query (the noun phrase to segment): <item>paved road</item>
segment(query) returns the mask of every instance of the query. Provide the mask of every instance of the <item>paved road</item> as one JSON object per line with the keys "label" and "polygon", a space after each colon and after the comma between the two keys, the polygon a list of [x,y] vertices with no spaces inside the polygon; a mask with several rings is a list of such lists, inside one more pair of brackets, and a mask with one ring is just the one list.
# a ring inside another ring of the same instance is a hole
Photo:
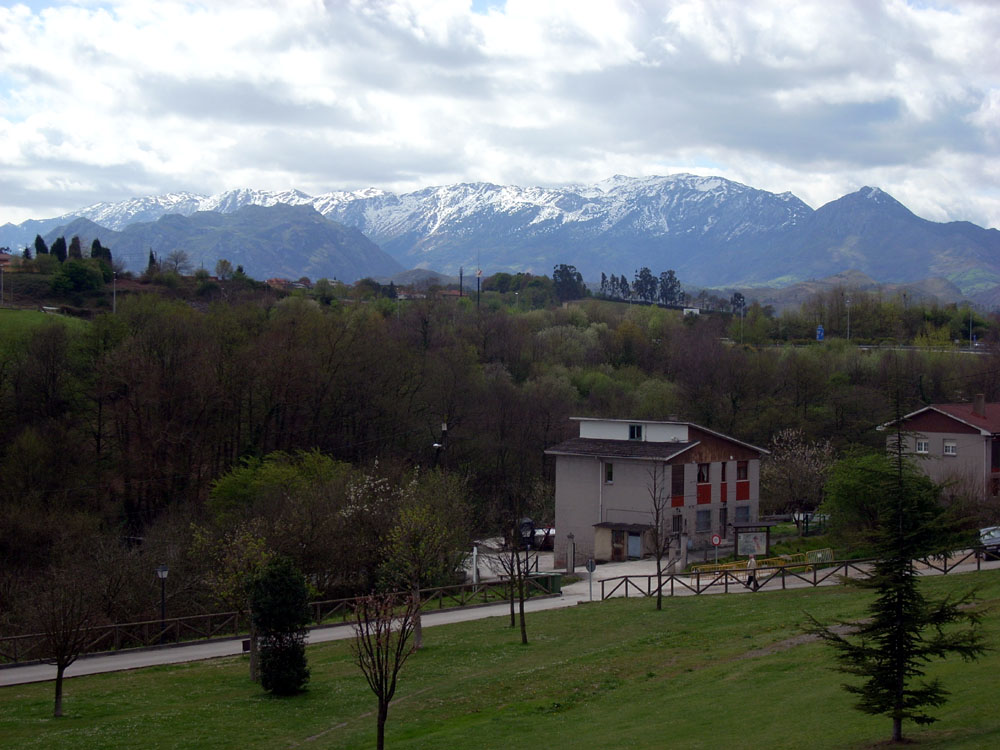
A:
{"label": "paved road", "polygon": [[[220,641],[202,642],[145,650],[81,657],[66,670],[66,677],[128,670],[157,665],[187,662],[242,654],[242,638]],[[448,609],[424,613],[423,626],[428,627],[487,618],[509,616],[509,605],[505,603],[464,609]],[[527,601],[524,608],[529,612],[570,607],[590,600],[590,582],[584,569],[582,580],[563,587],[562,596]],[[593,575],[593,600],[598,601],[601,595],[600,580],[622,576],[643,576],[655,574],[655,563],[648,560],[600,565]],[[42,664],[28,664],[0,669],[0,686],[6,686],[51,680],[55,679],[55,666]],[[309,632],[308,643],[317,643],[350,638],[354,632],[349,625],[318,627]],[[810,583],[788,578],[785,588],[806,588]],[[973,561],[958,567],[954,572],[974,571],[977,567]],[[728,594],[749,594],[742,586],[730,585]],[[982,564],[983,569],[1000,568],[1000,560]],[[773,581],[760,590],[780,589],[780,581]],[[694,595],[682,587],[675,587],[676,595]],[[837,578],[831,577],[823,585],[837,585]],[[723,594],[724,590],[720,587],[710,593]],[[935,574],[933,570],[924,573]]]}

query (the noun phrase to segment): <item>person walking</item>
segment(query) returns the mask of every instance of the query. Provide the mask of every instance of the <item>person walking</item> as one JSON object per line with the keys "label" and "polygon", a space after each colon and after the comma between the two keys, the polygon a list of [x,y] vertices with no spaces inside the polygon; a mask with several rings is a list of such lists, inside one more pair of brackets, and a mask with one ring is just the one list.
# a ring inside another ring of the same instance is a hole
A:
{"label": "person walking", "polygon": [[747,580],[745,586],[751,589],[756,592],[758,588],[756,574],[757,566],[757,562],[754,555],[751,554],[747,562]]}

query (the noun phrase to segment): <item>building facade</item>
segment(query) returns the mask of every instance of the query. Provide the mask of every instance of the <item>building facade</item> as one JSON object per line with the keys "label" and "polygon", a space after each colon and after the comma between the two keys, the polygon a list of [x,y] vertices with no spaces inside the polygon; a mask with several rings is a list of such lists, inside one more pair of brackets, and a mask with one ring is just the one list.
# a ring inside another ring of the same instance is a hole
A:
{"label": "building facade", "polygon": [[[901,420],[904,451],[916,459],[919,465],[935,483],[954,482],[980,495],[996,497],[1000,494],[1000,403],[987,403],[981,394],[970,403],[933,404],[906,415]],[[878,428],[888,433],[887,442],[891,448],[896,438],[895,421]]]}
{"label": "building facade", "polygon": [[685,534],[695,548],[707,545],[714,534],[731,539],[731,526],[754,523],[758,520],[759,492],[759,463],[764,450],[689,422],[572,418],[579,423],[579,436],[547,449],[546,454],[555,457],[555,564],[566,565],[568,534],[574,535],[577,563],[590,557],[600,561],[616,561],[639,557],[652,553],[652,492],[654,484],[669,496],[664,532]]}

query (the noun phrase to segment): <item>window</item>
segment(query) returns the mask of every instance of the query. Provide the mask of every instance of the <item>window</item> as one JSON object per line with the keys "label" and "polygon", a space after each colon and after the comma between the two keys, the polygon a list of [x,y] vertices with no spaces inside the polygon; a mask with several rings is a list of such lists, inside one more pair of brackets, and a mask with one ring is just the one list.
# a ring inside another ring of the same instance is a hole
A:
{"label": "window", "polygon": [[614,476],[613,463],[608,462],[604,464],[604,479],[605,483],[611,484],[614,480]]}
{"label": "window", "polygon": [[722,461],[721,466],[721,482],[726,484],[727,478],[727,463]]}
{"label": "window", "polygon": [[957,456],[957,446],[956,441],[952,440],[944,440],[943,445],[943,454],[946,456]]}
{"label": "window", "polygon": [[727,509],[724,505],[720,510],[719,517],[719,533],[722,538],[726,538],[727,536],[728,514]]}
{"label": "window", "polygon": [[710,483],[710,463],[699,463],[698,466],[697,482],[701,484]]}
{"label": "window", "polygon": [[929,452],[929,440],[925,439],[916,439],[916,453],[921,454],[925,454]]}
{"label": "window", "polygon": [[683,530],[683,517],[680,513],[676,513],[676,514],[672,516],[672,527],[671,529],[673,533],[681,533]]}
{"label": "window", "polygon": [[674,465],[671,469],[671,495],[674,497],[681,497],[685,494],[684,479],[684,465]]}
{"label": "window", "polygon": [[711,510],[699,510],[696,514],[696,532],[706,532],[711,530]]}
{"label": "window", "polygon": [[737,473],[736,477],[737,481],[743,481],[748,480],[748,461],[737,461]]}
{"label": "window", "polygon": [[629,440],[634,440],[641,441],[643,438],[642,431],[643,433],[643,426],[640,424],[629,424]]}
{"label": "window", "polygon": [[736,506],[735,513],[735,524],[744,524],[749,523],[750,517],[749,513],[750,509],[746,504],[742,506]]}

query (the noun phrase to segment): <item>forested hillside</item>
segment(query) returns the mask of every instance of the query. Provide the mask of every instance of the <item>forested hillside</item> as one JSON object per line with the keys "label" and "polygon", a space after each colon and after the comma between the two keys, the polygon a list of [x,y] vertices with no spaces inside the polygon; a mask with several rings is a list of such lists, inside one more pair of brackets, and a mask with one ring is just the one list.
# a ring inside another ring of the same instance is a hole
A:
{"label": "forested hillside", "polygon": [[[418,494],[446,498],[441,512],[457,527],[482,535],[502,530],[512,508],[529,509],[538,520],[551,521],[550,473],[542,449],[571,435],[570,415],[690,420],[764,447],[783,428],[800,428],[807,438],[829,438],[838,451],[883,440],[872,428],[891,417],[894,384],[901,384],[905,408],[985,393],[988,400],[1000,399],[1000,363],[995,355],[859,348],[841,339],[800,347],[766,345],[767,332],[783,324],[754,307],[743,321],[746,346],[739,345],[740,318],[718,313],[683,319],[678,310],[591,300],[545,309],[519,309],[517,296],[490,294],[478,310],[473,299],[333,300],[328,304],[306,297],[264,298],[245,304],[216,303],[202,311],[151,293],[119,299],[116,311],[70,327],[63,318],[37,315],[31,326],[0,325],[0,559],[4,559],[0,595],[9,598],[37,572],[68,555],[97,582],[117,571],[124,580],[102,592],[106,619],[137,619],[155,612],[155,564],[169,562],[172,611],[220,608],[221,595],[207,584],[220,549],[239,549],[248,538],[295,558],[325,596],[341,593],[376,579],[397,508]],[[803,309],[803,327],[813,314]]]}

